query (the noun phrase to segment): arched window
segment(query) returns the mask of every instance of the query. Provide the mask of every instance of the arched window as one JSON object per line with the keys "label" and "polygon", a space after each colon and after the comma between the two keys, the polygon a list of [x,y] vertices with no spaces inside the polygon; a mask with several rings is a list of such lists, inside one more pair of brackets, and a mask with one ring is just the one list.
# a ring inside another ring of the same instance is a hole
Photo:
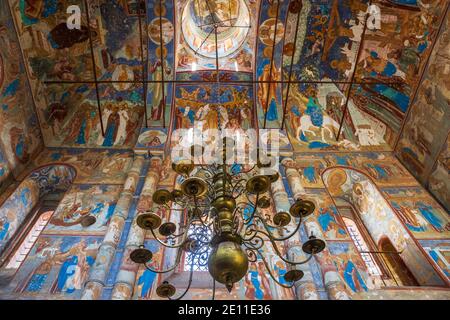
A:
{"label": "arched window", "polygon": [[13,253],[6,265],[4,269],[18,269],[32,248],[41,233],[50,220],[51,216],[52,216],[54,211],[47,211],[39,215],[39,216],[31,227],[31,228],[25,236],[18,247]]}
{"label": "arched window", "polygon": [[369,273],[374,276],[382,276],[383,274],[380,267],[377,262],[375,258],[371,252],[372,251],[358,227],[357,223],[353,220],[343,216],[343,220],[346,226],[350,236],[359,252],[363,260],[367,267]]}

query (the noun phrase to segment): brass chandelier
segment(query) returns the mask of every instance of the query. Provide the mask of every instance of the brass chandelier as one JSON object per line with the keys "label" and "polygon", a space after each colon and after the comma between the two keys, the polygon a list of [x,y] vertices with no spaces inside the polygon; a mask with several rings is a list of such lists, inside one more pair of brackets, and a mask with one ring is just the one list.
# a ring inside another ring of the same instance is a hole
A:
{"label": "brass chandelier", "polygon": [[[154,254],[143,245],[130,254],[131,260],[158,274],[169,273],[175,270],[180,264],[184,253],[190,255],[190,275],[186,290],[179,297],[175,298],[176,288],[166,280],[155,290],[159,297],[174,300],[182,299],[190,289],[195,265],[206,267],[213,279],[213,300],[215,293],[216,281],[224,285],[230,293],[235,283],[239,282],[247,273],[250,262],[255,262],[259,259],[263,262],[271,278],[280,286],[291,289],[303,276],[303,272],[294,267],[309,262],[314,255],[321,252],[325,247],[325,242],[312,235],[302,246],[302,251],[308,255],[304,261],[291,261],[280,251],[279,244],[288,240],[298,233],[303,219],[314,212],[315,206],[313,202],[298,198],[288,212],[278,212],[273,215],[261,213],[261,209],[267,209],[272,205],[269,195],[271,184],[280,179],[279,172],[265,173],[264,166],[259,162],[247,171],[235,171],[225,160],[225,141],[222,164],[204,165],[195,165],[192,161],[173,163],[171,168],[184,179],[179,188],[172,191],[161,189],[153,193],[152,200],[157,206],[138,216],[137,223],[140,228],[150,231],[155,240],[165,247],[177,250],[174,265],[164,270],[158,270],[148,265]],[[284,276],[285,284],[276,279],[261,249],[269,242],[279,257],[287,266]],[[161,217],[158,213],[163,208],[170,211],[183,211],[186,215],[185,221],[178,223],[167,221],[163,222]],[[294,231],[289,231],[287,226],[295,223]],[[174,208],[174,204],[178,205],[180,209]]]}

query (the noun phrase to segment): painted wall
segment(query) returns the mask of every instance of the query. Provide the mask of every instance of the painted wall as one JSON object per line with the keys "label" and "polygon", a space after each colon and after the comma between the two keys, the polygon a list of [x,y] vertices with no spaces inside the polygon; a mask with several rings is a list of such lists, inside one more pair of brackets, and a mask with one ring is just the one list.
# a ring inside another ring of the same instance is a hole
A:
{"label": "painted wall", "polygon": [[34,110],[34,105],[23,62],[19,44],[11,14],[8,4],[5,0],[0,3],[0,194],[11,183],[41,150],[43,146],[43,142],[37,117]]}
{"label": "painted wall", "polygon": [[448,196],[450,192],[448,175],[449,165],[446,156],[448,152],[448,135],[450,130],[450,86],[449,77],[450,73],[450,14],[447,14],[439,40],[435,47],[416,98],[406,121],[405,126],[395,152],[401,161],[426,188],[449,210],[450,204]]}

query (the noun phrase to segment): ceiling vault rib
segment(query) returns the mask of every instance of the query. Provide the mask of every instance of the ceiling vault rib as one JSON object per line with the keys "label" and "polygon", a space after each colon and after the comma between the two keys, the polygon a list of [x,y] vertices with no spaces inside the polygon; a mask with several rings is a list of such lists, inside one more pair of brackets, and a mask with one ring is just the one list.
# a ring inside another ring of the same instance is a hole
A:
{"label": "ceiling vault rib", "polygon": [[299,10],[298,14],[297,15],[297,20],[295,32],[294,37],[293,50],[289,68],[288,81],[287,85],[285,98],[283,102],[282,100],[283,106],[283,114],[282,121],[281,130],[284,130],[285,120],[289,94],[290,92],[290,88],[293,69],[294,60],[296,52],[298,33],[300,22],[300,17],[302,10]]}
{"label": "ceiling vault rib", "polygon": [[[292,84],[374,84],[397,85],[402,84],[402,82],[396,81],[391,82],[387,81],[335,81],[305,80],[293,80],[289,81],[281,80],[270,80],[272,81],[264,80],[232,80],[228,81],[221,81],[221,83],[240,84],[254,84],[265,83],[286,84],[289,82]],[[95,81],[84,80],[80,81],[56,81],[48,80],[42,82],[45,84],[94,84]],[[140,81],[126,80],[98,80],[97,83],[102,84],[129,83],[138,84],[142,83]],[[191,84],[201,84],[206,82],[203,80],[165,80],[164,83]],[[146,80],[145,83],[162,83],[162,80]]]}
{"label": "ceiling vault rib", "polygon": [[[141,73],[141,77],[143,89],[143,101],[145,120],[145,127],[148,128],[147,102],[147,84],[145,81],[146,77],[146,68],[147,64],[144,60],[144,47],[143,42],[142,23],[141,19],[142,11],[141,13],[142,5],[142,0],[139,0],[138,15],[139,30],[140,42],[140,51],[142,68]],[[148,49],[146,49],[147,53],[147,60],[148,58]],[[144,10],[144,13],[146,13],[146,10]],[[145,7],[145,3],[144,1],[144,5]],[[145,47],[148,48],[148,46]]]}
{"label": "ceiling vault rib", "polygon": [[103,123],[103,119],[102,114],[100,98],[98,84],[99,86],[97,75],[95,57],[93,45],[92,34],[90,24],[90,19],[89,8],[87,0],[84,0],[84,3],[86,11],[87,25],[89,37],[89,44],[91,55],[93,70],[94,81],[96,94],[97,104],[98,111],[101,129],[102,134],[103,138],[105,135],[105,131]]}
{"label": "ceiling vault rib", "polygon": [[[269,78],[269,84],[272,79],[273,62],[275,55],[276,40],[277,36],[277,32],[280,4],[280,0],[277,0],[277,10],[275,20],[274,35],[272,48],[270,65]],[[264,111],[264,124],[263,128],[266,129],[267,119],[267,115],[269,107],[270,89],[268,83],[267,87],[266,102],[266,108]]]}
{"label": "ceiling vault rib", "polygon": [[163,29],[163,25],[162,21],[163,17],[162,10],[162,0],[159,0],[159,11],[160,9],[159,16],[160,38],[160,51],[161,73],[161,80],[162,101],[160,101],[160,104],[162,104],[162,116],[163,128],[167,127],[166,126],[165,112],[166,106],[165,86],[164,63],[164,48]]}
{"label": "ceiling vault rib", "polygon": [[[346,96],[346,100],[343,111],[337,136],[336,137],[336,141],[339,141],[343,127],[344,122],[348,111],[348,106],[350,99],[352,88],[355,83],[355,78],[359,60],[362,53],[362,50],[364,46],[364,42],[365,36],[367,29],[367,24],[369,16],[369,9],[365,14],[363,31],[362,32],[360,46],[359,46],[355,61],[355,67],[352,74],[348,89],[347,88]],[[373,1],[369,1],[369,8]],[[366,83],[368,82],[363,82]]]}

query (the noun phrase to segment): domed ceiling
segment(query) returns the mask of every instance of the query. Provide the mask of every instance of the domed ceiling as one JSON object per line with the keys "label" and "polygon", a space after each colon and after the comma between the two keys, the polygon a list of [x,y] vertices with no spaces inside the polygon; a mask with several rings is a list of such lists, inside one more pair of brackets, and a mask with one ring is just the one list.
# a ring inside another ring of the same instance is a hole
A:
{"label": "domed ceiling", "polygon": [[[391,150],[396,143],[443,19],[446,0],[428,1],[383,0],[376,3],[382,13],[379,27],[374,26],[374,14],[368,14],[368,0],[302,0],[109,0],[33,1],[9,0],[42,133],[46,147],[141,149],[162,150],[170,145],[165,143],[175,129],[196,127],[199,122],[206,128],[281,128],[285,136],[283,148],[301,152]],[[81,11],[81,28],[70,30],[66,26],[69,5],[77,5]],[[0,85],[4,91],[9,78],[4,72],[4,60],[0,55]]]}

